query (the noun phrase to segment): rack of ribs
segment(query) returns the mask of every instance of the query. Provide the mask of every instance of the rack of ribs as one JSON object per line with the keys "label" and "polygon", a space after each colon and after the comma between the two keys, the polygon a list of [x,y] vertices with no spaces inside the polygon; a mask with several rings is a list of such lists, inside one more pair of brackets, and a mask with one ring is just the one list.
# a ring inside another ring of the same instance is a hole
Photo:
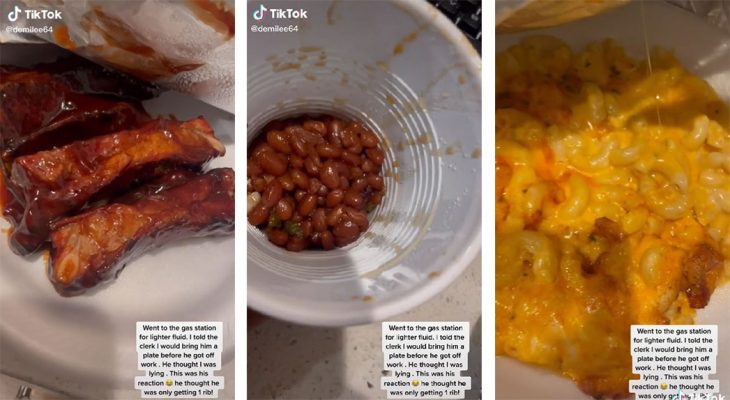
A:
{"label": "rack of ribs", "polygon": [[48,272],[50,279],[58,293],[64,296],[72,296],[82,294],[88,289],[115,279],[129,260],[150,249],[171,241],[186,238],[230,234],[234,229],[234,171],[229,168],[220,168],[195,176],[186,173],[173,177],[162,178],[161,186],[172,185],[166,190],[158,191],[158,184],[149,185],[143,192],[131,197],[126,197],[127,202],[114,202],[53,223],[50,237],[51,247]]}
{"label": "rack of ribs", "polygon": [[38,249],[47,239],[51,222],[72,212],[79,210],[100,192],[112,193],[126,190],[141,180],[148,180],[160,166],[179,165],[200,166],[212,158],[225,155],[225,148],[214,136],[211,127],[204,118],[199,117],[185,122],[161,119],[152,121],[137,129],[126,130],[71,143],[61,147],[15,158],[12,163],[10,177],[14,186],[15,195],[22,206],[23,213],[10,235],[10,246],[17,254],[28,254]]}
{"label": "rack of ribs", "polygon": [[10,154],[16,156],[65,144],[72,140],[82,139],[84,135],[97,135],[138,126],[150,119],[139,102],[159,95],[158,87],[124,74],[101,67],[79,57],[60,59],[52,63],[38,65],[31,69],[4,65],[0,66],[0,96],[3,100],[0,104],[0,145],[5,161]]}
{"label": "rack of ribs", "polygon": [[104,68],[79,57],[67,57],[51,63],[38,65],[31,69],[0,64],[0,156],[0,204],[3,214],[13,227],[18,225],[22,216],[23,205],[17,189],[10,176],[11,163],[15,157],[67,144],[71,142],[126,129],[137,128],[151,119],[138,102],[157,96],[160,90],[156,86],[118,72]]}

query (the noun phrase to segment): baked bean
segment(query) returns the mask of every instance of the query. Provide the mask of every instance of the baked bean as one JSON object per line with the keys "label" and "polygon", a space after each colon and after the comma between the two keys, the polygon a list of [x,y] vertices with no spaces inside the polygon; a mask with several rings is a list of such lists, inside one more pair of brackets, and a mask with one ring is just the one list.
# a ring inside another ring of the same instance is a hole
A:
{"label": "baked bean", "polygon": [[291,154],[291,148],[288,141],[285,133],[281,131],[277,130],[271,130],[267,132],[267,143],[275,150],[281,153],[287,154]]}
{"label": "baked bean", "polygon": [[292,125],[286,128],[285,127],[285,132],[292,137],[296,137],[306,142],[313,143],[320,143],[325,140],[319,134],[310,131],[298,125]]}
{"label": "baked bean", "polygon": [[362,177],[364,174],[363,170],[359,167],[352,167],[350,170],[349,178],[352,179],[356,179]]}
{"label": "baked bean", "polygon": [[250,160],[247,160],[247,176],[250,177],[256,177],[262,174],[263,174],[263,170],[259,164],[252,159],[248,159]]}
{"label": "baked bean", "polygon": [[360,192],[364,191],[368,184],[366,179],[363,177],[357,179],[353,182],[350,189],[355,191]]}
{"label": "baked bean", "polygon": [[306,238],[301,237],[291,237],[288,241],[286,245],[286,249],[293,252],[298,252],[303,250],[307,248],[308,243]]}
{"label": "baked bean", "polygon": [[312,118],[300,117],[268,123],[263,134],[256,138],[250,146],[248,165],[248,191],[261,192],[261,200],[248,215],[249,222],[264,229],[270,242],[293,252],[310,248],[332,249],[353,243],[369,227],[368,212],[382,202],[385,188],[381,170],[386,155],[379,146],[378,136],[357,122],[347,122],[331,117]]}
{"label": "baked bean", "polygon": [[335,189],[339,186],[340,182],[340,177],[339,173],[336,168],[335,164],[330,161],[327,161],[320,170],[319,178],[323,184],[327,186],[330,189]]}
{"label": "baked bean", "polygon": [[361,132],[359,128],[349,130],[352,134],[351,140],[346,144],[343,140],[343,145],[348,148],[349,151],[353,153],[358,154],[362,153],[363,147],[361,141],[359,132]]}
{"label": "baked bean", "polygon": [[329,231],[325,231],[321,233],[321,245],[324,250],[330,250],[335,248],[335,244],[333,234]]}
{"label": "baked bean", "polygon": [[362,196],[358,190],[353,189],[348,190],[345,194],[344,199],[344,203],[354,208],[359,209],[365,205],[364,200]]}
{"label": "baked bean", "polygon": [[302,233],[305,238],[311,237],[311,236],[313,232],[313,225],[311,221],[309,220],[305,220],[307,221],[302,222],[301,226],[302,228]]}
{"label": "baked bean", "polygon": [[340,133],[337,134],[331,133],[328,139],[328,143],[333,146],[340,149],[343,147],[340,136],[342,134]]}
{"label": "baked bean", "polygon": [[367,160],[363,161],[361,167],[363,172],[368,173],[374,172],[379,168],[375,166],[375,164],[369,159],[365,159]]}
{"label": "baked bean", "polygon": [[362,152],[363,148],[362,145],[358,144],[351,146],[347,148],[347,151],[354,154],[358,154]]}
{"label": "baked bean", "polygon": [[321,233],[319,232],[314,232],[310,237],[310,245],[319,246],[321,247]]}
{"label": "baked bean", "polygon": [[345,177],[348,179],[352,178],[351,177],[350,172],[350,167],[343,162],[339,161],[333,161],[334,164],[336,169],[340,175]]}
{"label": "baked bean", "polygon": [[340,179],[340,183],[339,187],[344,190],[348,189],[350,187],[350,183],[348,179],[343,176],[341,176]]}
{"label": "baked bean", "polygon": [[303,128],[311,132],[315,132],[321,135],[321,136],[325,136],[327,133],[327,128],[323,122],[319,121],[309,120],[310,121],[306,121],[302,124]]}
{"label": "baked bean", "polygon": [[374,133],[367,131],[363,131],[360,136],[362,145],[363,146],[367,148],[371,148],[376,147],[378,143],[378,139],[376,135]]}
{"label": "baked bean", "polygon": [[366,175],[367,184],[370,186],[375,190],[380,191],[384,189],[384,181],[382,177],[371,173],[371,174]]}
{"label": "baked bean", "polygon": [[264,178],[256,178],[252,180],[252,185],[255,191],[261,193],[265,190],[266,186],[266,182]]}
{"label": "baked bean", "polygon": [[359,166],[363,163],[361,156],[346,151],[341,156],[344,161],[349,164],[353,166]]}
{"label": "baked bean", "polygon": [[290,140],[291,148],[296,155],[300,157],[305,158],[308,154],[308,149],[305,141],[293,135]]}
{"label": "baked bean", "polygon": [[258,157],[258,161],[264,171],[267,173],[278,177],[286,173],[287,169],[287,162],[286,158],[282,155],[278,154],[272,150],[260,153]]}
{"label": "baked bean", "polygon": [[276,229],[269,229],[267,232],[267,238],[273,243],[278,246],[282,247],[286,246],[289,239],[289,235],[284,230]]}
{"label": "baked bean", "polygon": [[278,178],[278,179],[282,186],[285,191],[290,191],[294,190],[295,186],[294,182],[291,175],[288,173],[284,175]]}
{"label": "baked bean", "polygon": [[315,158],[310,155],[311,156],[306,159],[305,158],[304,165],[306,170],[309,175],[315,176],[319,174],[319,158]]}
{"label": "baked bean", "polygon": [[303,127],[301,127],[301,131],[300,135],[305,136],[307,141],[313,144],[314,145],[322,143],[326,143],[326,139],[322,136],[325,136],[323,135],[318,132],[314,130],[309,130]]}
{"label": "baked bean", "polygon": [[339,189],[335,189],[337,190],[333,190],[327,195],[326,200],[326,205],[328,208],[332,208],[338,205],[343,201],[344,197],[344,191]]}
{"label": "baked bean", "polygon": [[325,209],[321,208],[317,208],[312,215],[312,221],[313,229],[317,232],[322,232],[327,229],[326,214]]}
{"label": "baked bean", "polygon": [[385,156],[384,152],[380,149],[376,147],[374,148],[370,148],[366,149],[366,153],[368,158],[374,163],[378,166],[382,166]]}
{"label": "baked bean", "polygon": [[382,202],[383,192],[379,191],[376,191],[371,195],[370,202],[371,203],[375,205],[377,205],[381,203]]}
{"label": "baked bean", "polygon": [[269,152],[273,151],[273,148],[266,143],[262,143],[254,148],[253,152],[250,152],[252,158],[256,158],[261,154],[265,152]]}
{"label": "baked bean", "polygon": [[314,160],[318,160],[319,164],[320,166],[322,162],[322,158],[319,154],[316,148],[316,144],[308,144],[308,156],[312,158]]}
{"label": "baked bean", "polygon": [[335,208],[330,210],[327,214],[326,217],[326,221],[328,226],[334,226],[339,223],[342,216],[343,216],[344,210],[344,206],[340,205]]}
{"label": "baked bean", "polygon": [[309,189],[310,184],[308,175],[303,172],[299,170],[294,170],[291,174],[294,183],[298,188],[306,190]]}
{"label": "baked bean", "polygon": [[262,196],[261,203],[265,205],[267,208],[271,208],[279,202],[283,195],[283,188],[281,184],[278,180],[273,180],[267,187]]}
{"label": "baked bean", "polygon": [[339,137],[342,131],[343,125],[342,121],[335,119],[331,120],[329,124],[328,128],[330,136],[334,135]]}
{"label": "baked bean", "polygon": [[310,181],[310,185],[308,189],[308,193],[310,194],[317,195],[322,187],[323,186],[325,186],[316,178],[311,178]]}
{"label": "baked bean", "polygon": [[282,198],[276,205],[274,210],[277,217],[282,221],[287,221],[292,218],[294,211],[295,205],[293,199],[289,198]]}
{"label": "baked bean", "polygon": [[264,206],[263,204],[259,203],[248,215],[249,224],[250,223],[253,225],[260,225],[267,221],[269,217],[270,209]]}
{"label": "baked bean", "polygon": [[356,133],[349,129],[347,129],[342,132],[342,143],[344,147],[350,147],[354,146],[359,143],[359,139],[357,137]]}
{"label": "baked bean", "polygon": [[307,194],[300,202],[298,212],[302,216],[308,216],[313,211],[317,204],[317,200],[316,196],[312,194]]}
{"label": "baked bean", "polygon": [[347,218],[357,225],[361,231],[365,231],[368,228],[369,224],[368,218],[366,213],[355,209],[350,207],[345,207],[345,211]]}
{"label": "baked bean", "polygon": [[360,232],[359,227],[351,221],[347,220],[343,220],[334,226],[332,231],[335,238],[339,238],[344,240],[357,238]]}
{"label": "baked bean", "polygon": [[342,149],[331,144],[327,143],[325,144],[317,144],[316,149],[319,156],[329,158],[339,158],[342,153]]}
{"label": "baked bean", "polygon": [[321,185],[319,188],[319,189],[316,194],[320,196],[320,197],[325,196],[329,193],[329,189],[325,185]]}
{"label": "baked bean", "polygon": [[301,157],[295,156],[291,156],[290,159],[290,163],[292,167],[296,169],[300,169],[304,168],[304,161]]}

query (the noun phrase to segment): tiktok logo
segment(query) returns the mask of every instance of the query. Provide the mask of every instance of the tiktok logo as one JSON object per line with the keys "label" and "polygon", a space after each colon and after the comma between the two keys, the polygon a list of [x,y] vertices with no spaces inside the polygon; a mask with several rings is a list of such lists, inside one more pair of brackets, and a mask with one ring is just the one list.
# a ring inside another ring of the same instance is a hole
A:
{"label": "tiktok logo", "polygon": [[8,19],[11,21],[16,21],[19,17],[19,15],[22,10],[20,7],[16,6],[14,7],[14,11],[11,11],[8,15]]}
{"label": "tiktok logo", "polygon": [[263,19],[264,17],[264,12],[268,10],[268,9],[261,4],[259,9],[253,12],[253,17],[254,19],[259,21]]}

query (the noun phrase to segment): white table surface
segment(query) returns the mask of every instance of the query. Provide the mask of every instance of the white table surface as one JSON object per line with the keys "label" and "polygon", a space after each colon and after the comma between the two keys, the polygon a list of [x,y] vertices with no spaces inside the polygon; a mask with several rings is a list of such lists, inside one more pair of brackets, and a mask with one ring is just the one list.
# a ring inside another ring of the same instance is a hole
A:
{"label": "white table surface", "polygon": [[[268,319],[248,331],[248,369],[247,373],[248,399],[385,399],[385,391],[380,389],[380,377],[384,368],[381,347],[381,323],[337,329],[321,328],[295,325],[277,320]],[[467,399],[478,399],[481,387],[481,253],[467,268],[462,275],[443,292],[414,310],[391,319],[407,321],[469,321],[471,330],[468,374],[472,377],[472,390],[467,392]]]}
{"label": "white table surface", "polygon": [[[381,350],[381,323],[339,329],[331,329],[300,326],[276,320],[268,319],[249,331],[248,350],[248,399],[385,399],[385,392],[380,389],[380,379],[383,368],[383,356]],[[467,268],[462,275],[443,292],[423,305],[391,320],[426,321],[469,321],[471,328],[469,363],[468,373],[472,378],[472,390],[467,393],[467,399],[479,399],[481,376],[481,254]],[[13,399],[22,382],[0,374],[0,399]],[[31,400],[65,400],[70,399],[33,385]],[[233,375],[228,373],[226,387],[233,386]]]}
{"label": "white table surface", "polygon": [[[15,399],[20,387],[24,385],[31,388],[31,393],[30,400],[79,400],[78,398],[65,395],[25,381],[19,380],[11,376],[0,373],[0,400],[8,400]],[[222,366],[221,370],[215,372],[215,375],[223,376],[225,388],[219,391],[218,395],[220,400],[230,400],[234,399],[235,388],[234,361],[233,361]],[[140,397],[139,391],[131,388],[127,390],[116,390],[114,393],[116,399],[128,399],[132,400]],[[105,400],[103,399],[89,398],[96,400]]]}
{"label": "white table surface", "polygon": [[20,387],[24,385],[31,388],[31,400],[67,400],[71,399],[68,397],[41,387],[27,383],[4,374],[0,374],[0,399],[4,400],[9,399],[16,399],[16,395],[18,394]]}

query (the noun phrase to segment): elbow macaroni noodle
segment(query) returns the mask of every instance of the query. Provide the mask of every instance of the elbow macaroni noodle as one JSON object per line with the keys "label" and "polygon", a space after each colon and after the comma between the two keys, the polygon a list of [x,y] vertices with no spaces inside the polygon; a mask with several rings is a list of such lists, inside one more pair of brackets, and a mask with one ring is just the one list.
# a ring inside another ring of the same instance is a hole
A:
{"label": "elbow macaroni noodle", "polygon": [[656,49],[652,52],[653,74],[648,74],[646,63],[633,60],[612,39],[592,44],[576,54],[556,38],[536,35],[497,55],[496,166],[496,223],[497,353],[554,369],[575,380],[582,390],[594,396],[626,396],[631,375],[630,324],[692,323],[694,309],[705,305],[714,287],[730,274],[730,111],[707,83],[685,70],[668,50]]}

